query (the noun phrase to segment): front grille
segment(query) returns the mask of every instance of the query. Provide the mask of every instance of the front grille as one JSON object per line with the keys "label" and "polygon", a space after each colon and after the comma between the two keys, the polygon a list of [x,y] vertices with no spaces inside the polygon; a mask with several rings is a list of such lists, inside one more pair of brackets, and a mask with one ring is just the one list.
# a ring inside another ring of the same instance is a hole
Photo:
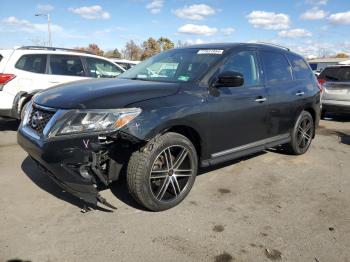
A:
{"label": "front grille", "polygon": [[39,133],[42,133],[47,124],[55,113],[56,112],[46,110],[40,107],[33,105],[32,110],[29,117],[29,126],[33,129]]}

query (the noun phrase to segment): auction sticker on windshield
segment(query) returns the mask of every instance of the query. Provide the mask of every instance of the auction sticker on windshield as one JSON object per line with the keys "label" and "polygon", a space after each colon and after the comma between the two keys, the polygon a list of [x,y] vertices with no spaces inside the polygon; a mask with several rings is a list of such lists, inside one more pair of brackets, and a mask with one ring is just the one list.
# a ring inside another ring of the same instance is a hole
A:
{"label": "auction sticker on windshield", "polygon": [[218,55],[222,55],[222,54],[224,50],[214,49],[202,49],[204,50],[200,50],[196,53],[199,54],[209,54]]}

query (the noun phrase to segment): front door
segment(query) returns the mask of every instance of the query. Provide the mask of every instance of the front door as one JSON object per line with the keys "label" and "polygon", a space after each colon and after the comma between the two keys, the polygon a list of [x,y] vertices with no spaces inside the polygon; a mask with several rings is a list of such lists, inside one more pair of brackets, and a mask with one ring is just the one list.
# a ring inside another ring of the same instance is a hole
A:
{"label": "front door", "polygon": [[224,151],[237,148],[241,146],[247,145],[267,138],[266,120],[267,114],[267,104],[268,104],[266,91],[262,80],[260,67],[258,61],[256,52],[253,50],[249,51],[237,51],[230,55],[220,68],[218,72],[231,71],[235,71],[244,75],[244,85],[239,87],[225,87],[211,88],[208,100],[209,118],[211,125],[209,132],[209,144],[211,155],[221,155]]}

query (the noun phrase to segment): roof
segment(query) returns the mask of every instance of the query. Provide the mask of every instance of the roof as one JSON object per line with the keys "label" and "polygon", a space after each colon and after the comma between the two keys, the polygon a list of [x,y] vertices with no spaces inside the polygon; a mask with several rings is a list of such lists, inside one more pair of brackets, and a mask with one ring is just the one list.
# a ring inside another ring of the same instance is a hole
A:
{"label": "roof", "polygon": [[288,48],[278,45],[271,43],[266,43],[263,42],[259,43],[216,43],[200,44],[182,47],[185,48],[192,48],[215,49],[223,49],[225,50],[240,46],[245,46],[257,48],[272,49],[291,51]]}
{"label": "roof", "polygon": [[318,59],[313,59],[307,61],[310,63],[338,63],[349,59],[347,58],[316,58]]}
{"label": "roof", "polygon": [[125,63],[136,64],[140,63],[140,61],[136,61],[124,59],[114,58],[108,58],[111,60],[115,62],[116,63]]}

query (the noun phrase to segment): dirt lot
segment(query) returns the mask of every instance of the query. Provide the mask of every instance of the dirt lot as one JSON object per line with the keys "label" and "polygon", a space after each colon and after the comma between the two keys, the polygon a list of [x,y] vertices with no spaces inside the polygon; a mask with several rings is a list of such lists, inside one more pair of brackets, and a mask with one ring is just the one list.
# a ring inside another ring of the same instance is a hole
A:
{"label": "dirt lot", "polygon": [[273,260],[292,261],[350,261],[350,118],[322,121],[316,138],[307,154],[297,157],[270,151],[224,165],[216,170],[203,170],[189,196],[180,206],[165,212],[155,213],[142,210],[127,194],[125,181],[118,182],[110,189],[101,192],[118,210],[113,213],[99,210],[82,214],[79,207],[81,203],[67,193],[62,192],[50,179],[40,172],[16,143],[16,122],[0,120],[0,262],[18,258],[27,261],[229,261],[269,261]]}

